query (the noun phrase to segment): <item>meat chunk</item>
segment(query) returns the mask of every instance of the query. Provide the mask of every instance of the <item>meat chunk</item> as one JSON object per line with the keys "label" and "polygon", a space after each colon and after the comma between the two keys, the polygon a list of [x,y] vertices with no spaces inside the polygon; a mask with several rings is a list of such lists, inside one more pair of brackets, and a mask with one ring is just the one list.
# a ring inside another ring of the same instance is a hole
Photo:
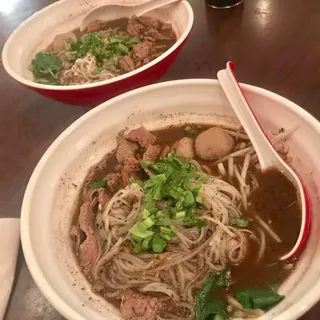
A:
{"label": "meat chunk", "polygon": [[149,145],[146,150],[144,154],[143,155],[143,160],[148,161],[152,161],[152,162],[158,159],[161,153],[161,147],[158,145]]}
{"label": "meat chunk", "polygon": [[96,21],[92,21],[87,27],[86,31],[89,32],[95,32],[100,30],[101,28],[102,21],[98,20],[94,20]]}
{"label": "meat chunk", "polygon": [[135,70],[136,67],[134,61],[130,55],[126,55],[126,56],[121,59],[120,59],[119,63],[121,68],[125,71],[128,72]]}
{"label": "meat chunk", "polygon": [[141,147],[145,149],[151,144],[154,144],[156,140],[156,136],[151,133],[144,128],[146,127],[141,126],[138,128],[130,131],[127,138],[130,140],[137,142],[138,142]]}
{"label": "meat chunk", "polygon": [[127,140],[129,139],[123,138],[120,141],[116,154],[116,157],[118,161],[120,164],[124,164],[127,161],[132,161],[136,160],[135,157],[137,150],[138,152],[139,147],[137,143]]}
{"label": "meat chunk", "polygon": [[130,178],[134,176],[134,173],[138,171],[139,167],[139,161],[135,159],[132,161],[126,161],[123,166],[122,169],[121,173],[122,177],[122,181],[125,185],[129,183]]}
{"label": "meat chunk", "polygon": [[136,36],[140,34],[140,33],[144,27],[143,25],[139,23],[135,17],[132,17],[129,21],[129,22],[127,26],[127,32],[131,35]]}
{"label": "meat chunk", "polygon": [[139,16],[141,17],[136,17],[137,20],[143,25],[147,27],[149,27],[153,26],[157,21],[158,23],[158,19],[148,16]]}
{"label": "meat chunk", "polygon": [[85,274],[90,270],[91,266],[97,258],[99,250],[98,245],[97,239],[96,239],[94,234],[95,228],[95,215],[91,207],[90,202],[86,202],[80,207],[79,224],[80,228],[84,233],[86,235],[86,239],[80,245],[79,252],[79,256],[80,264],[84,269]]}
{"label": "meat chunk", "polygon": [[119,174],[117,173],[110,173],[106,175],[107,185],[111,192],[116,192],[120,185],[120,180],[121,178]]}
{"label": "meat chunk", "polygon": [[188,137],[184,137],[175,143],[172,147],[172,148],[175,152],[177,156],[187,159],[191,159],[194,158],[194,148],[193,143],[194,145],[193,139],[192,139]]}
{"label": "meat chunk", "polygon": [[195,141],[195,150],[198,157],[204,160],[212,160],[219,157],[222,157],[230,153],[234,147],[234,140],[232,136],[228,132],[221,128],[217,127],[213,127],[203,132],[198,135]]}
{"label": "meat chunk", "polygon": [[146,36],[149,36],[157,40],[171,40],[171,38],[169,38],[163,35],[157,30],[154,28],[152,28],[148,30],[145,33]]}
{"label": "meat chunk", "polygon": [[143,60],[148,57],[151,53],[152,45],[150,42],[146,41],[139,43],[133,46],[133,50],[135,54],[139,59]]}
{"label": "meat chunk", "polygon": [[124,320],[156,320],[157,310],[160,304],[157,298],[144,295],[134,292],[130,290],[125,290],[121,295],[121,304],[120,308],[121,314]]}
{"label": "meat chunk", "polygon": [[66,49],[65,45],[66,41],[67,41],[70,39],[73,41],[77,41],[77,36],[72,32],[67,32],[67,33],[56,35],[51,45],[51,50],[55,52],[59,51],[64,50]]}

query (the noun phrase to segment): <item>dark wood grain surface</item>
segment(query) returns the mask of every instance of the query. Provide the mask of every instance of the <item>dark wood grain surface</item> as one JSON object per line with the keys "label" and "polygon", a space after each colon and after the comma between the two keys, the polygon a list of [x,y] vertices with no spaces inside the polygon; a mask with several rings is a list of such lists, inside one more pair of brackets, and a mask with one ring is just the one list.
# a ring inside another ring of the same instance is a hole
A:
{"label": "dark wood grain surface", "polygon": [[[237,64],[237,74],[241,81],[271,90],[292,100],[320,120],[320,0],[244,0],[244,5],[233,9],[223,11],[206,8],[203,0],[190,0],[194,9],[195,22],[190,38],[178,59],[161,81],[185,78],[215,78],[218,70],[224,66],[227,60],[234,60]],[[22,198],[28,180],[35,166],[42,154],[59,133],[85,112],[84,108],[65,105],[46,99],[24,88],[9,78],[0,63],[0,217],[19,217]],[[13,291],[5,319],[10,320],[58,320],[63,319],[43,297],[36,287],[28,271],[20,251]],[[1,50],[7,37],[22,21],[33,13],[52,2],[48,0],[0,0],[0,46]],[[320,303],[301,319],[306,320],[320,320]]]}

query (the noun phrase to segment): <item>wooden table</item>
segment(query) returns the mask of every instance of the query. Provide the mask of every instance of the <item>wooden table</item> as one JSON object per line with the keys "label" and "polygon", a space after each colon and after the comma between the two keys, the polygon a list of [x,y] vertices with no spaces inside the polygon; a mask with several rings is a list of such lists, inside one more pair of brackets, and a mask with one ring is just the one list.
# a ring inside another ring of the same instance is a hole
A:
{"label": "wooden table", "polygon": [[[320,57],[320,0],[244,0],[244,5],[233,10],[219,11],[205,7],[204,0],[190,0],[194,9],[195,23],[190,37],[182,53],[161,81],[183,78],[215,78],[217,70],[223,67],[228,59],[233,60],[238,64],[237,73],[241,81],[271,90],[292,100],[320,119],[320,66],[318,62]],[[84,108],[65,105],[47,99],[27,90],[9,78],[0,63],[0,217],[19,217],[22,198],[27,183],[33,169],[43,153],[60,132],[85,112]],[[13,291],[5,319],[10,320],[58,320],[63,319],[43,297],[36,287],[26,266],[22,253],[20,251]],[[53,0],[0,0],[0,48],[12,31],[26,18],[36,11],[49,4]],[[320,303],[301,319],[308,320],[320,319]]]}

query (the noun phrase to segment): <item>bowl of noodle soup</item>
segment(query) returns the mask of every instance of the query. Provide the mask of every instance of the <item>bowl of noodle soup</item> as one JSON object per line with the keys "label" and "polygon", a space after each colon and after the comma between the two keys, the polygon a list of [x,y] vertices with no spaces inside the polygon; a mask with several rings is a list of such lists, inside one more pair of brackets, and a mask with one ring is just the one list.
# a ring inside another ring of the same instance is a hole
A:
{"label": "bowl of noodle soup", "polygon": [[[319,300],[319,227],[319,168],[320,154],[316,147],[320,134],[320,124],[309,114],[293,103],[271,92],[248,85],[241,85],[246,97],[270,139],[280,153],[300,176],[308,192],[312,216],[311,231],[305,248],[296,260],[279,262],[278,258],[290,243],[290,235],[296,227],[297,217],[282,218],[270,217],[255,212],[258,217],[250,214],[250,204],[263,183],[259,176],[259,169],[254,152],[217,81],[200,79],[167,82],[134,90],[102,104],[79,119],[61,134],[42,157],[31,178],[26,191],[21,212],[21,239],[26,260],[34,280],[50,303],[67,319],[129,319],[128,311],[136,309],[142,299],[156,314],[141,319],[199,319],[199,303],[209,306],[205,314],[213,315],[217,319],[265,319],[287,320],[297,319]],[[202,160],[199,139],[213,129],[221,134],[220,139],[228,141],[227,156],[215,155],[215,160]],[[128,152],[124,158],[120,156],[127,143],[135,149],[135,156],[141,160],[139,174],[131,168],[135,161]],[[185,156],[179,147],[187,145],[185,137],[194,142],[196,156]],[[204,302],[198,295],[211,280],[210,294]],[[261,304],[262,287],[267,288],[262,295],[274,300],[271,305]],[[171,187],[158,193],[159,187],[171,182]],[[160,156],[158,145],[163,153],[167,143],[170,149]],[[140,133],[150,142],[145,145]],[[294,200],[287,208],[295,207]],[[195,197],[193,202],[188,191]],[[258,197],[259,205],[264,200]]]}
{"label": "bowl of noodle soup", "polygon": [[[156,81],[165,73],[177,56],[185,43],[193,25],[193,12],[191,6],[186,0],[152,11],[143,17],[116,17],[110,21],[93,21],[85,30],[80,32],[79,27],[83,17],[96,6],[106,5],[105,1],[97,0],[91,1],[63,0],[50,5],[36,13],[23,22],[10,36],[4,46],[2,54],[3,65],[10,76],[27,87],[49,98],[70,104],[91,106],[132,89],[146,85]],[[110,3],[119,3],[111,0]]]}

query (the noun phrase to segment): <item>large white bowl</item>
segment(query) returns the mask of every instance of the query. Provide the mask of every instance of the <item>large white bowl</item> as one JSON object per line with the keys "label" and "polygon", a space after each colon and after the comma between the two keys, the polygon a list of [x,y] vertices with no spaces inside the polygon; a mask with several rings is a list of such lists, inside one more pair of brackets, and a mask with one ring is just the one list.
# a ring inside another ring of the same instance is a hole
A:
{"label": "large white bowl", "polygon": [[[90,166],[96,163],[109,151],[116,147],[116,134],[126,126],[131,127],[142,123],[151,129],[187,121],[210,123],[217,121],[217,114],[223,114],[222,121],[235,121],[229,118],[233,112],[216,80],[183,80],[158,84],[135,90],[117,97],[101,105],[83,116],[62,133],[50,147],[39,162],[31,178],[25,194],[21,215],[21,235],[23,248],[26,260],[34,280],[51,304],[66,318],[72,320],[96,319],[94,320],[119,319],[119,312],[101,298],[91,293],[90,288],[79,270],[69,244],[68,230],[79,188]],[[311,199],[312,219],[311,233],[306,247],[295,271],[287,282],[280,289],[287,295],[286,299],[260,319],[289,320],[297,319],[320,299],[320,252],[319,248],[320,220],[319,210],[320,162],[320,151],[318,144],[320,137],[320,125],[312,116],[293,103],[273,93],[256,87],[241,85],[247,98],[264,127],[272,131],[281,127],[288,128],[299,126],[289,141],[293,166],[301,176]]]}

